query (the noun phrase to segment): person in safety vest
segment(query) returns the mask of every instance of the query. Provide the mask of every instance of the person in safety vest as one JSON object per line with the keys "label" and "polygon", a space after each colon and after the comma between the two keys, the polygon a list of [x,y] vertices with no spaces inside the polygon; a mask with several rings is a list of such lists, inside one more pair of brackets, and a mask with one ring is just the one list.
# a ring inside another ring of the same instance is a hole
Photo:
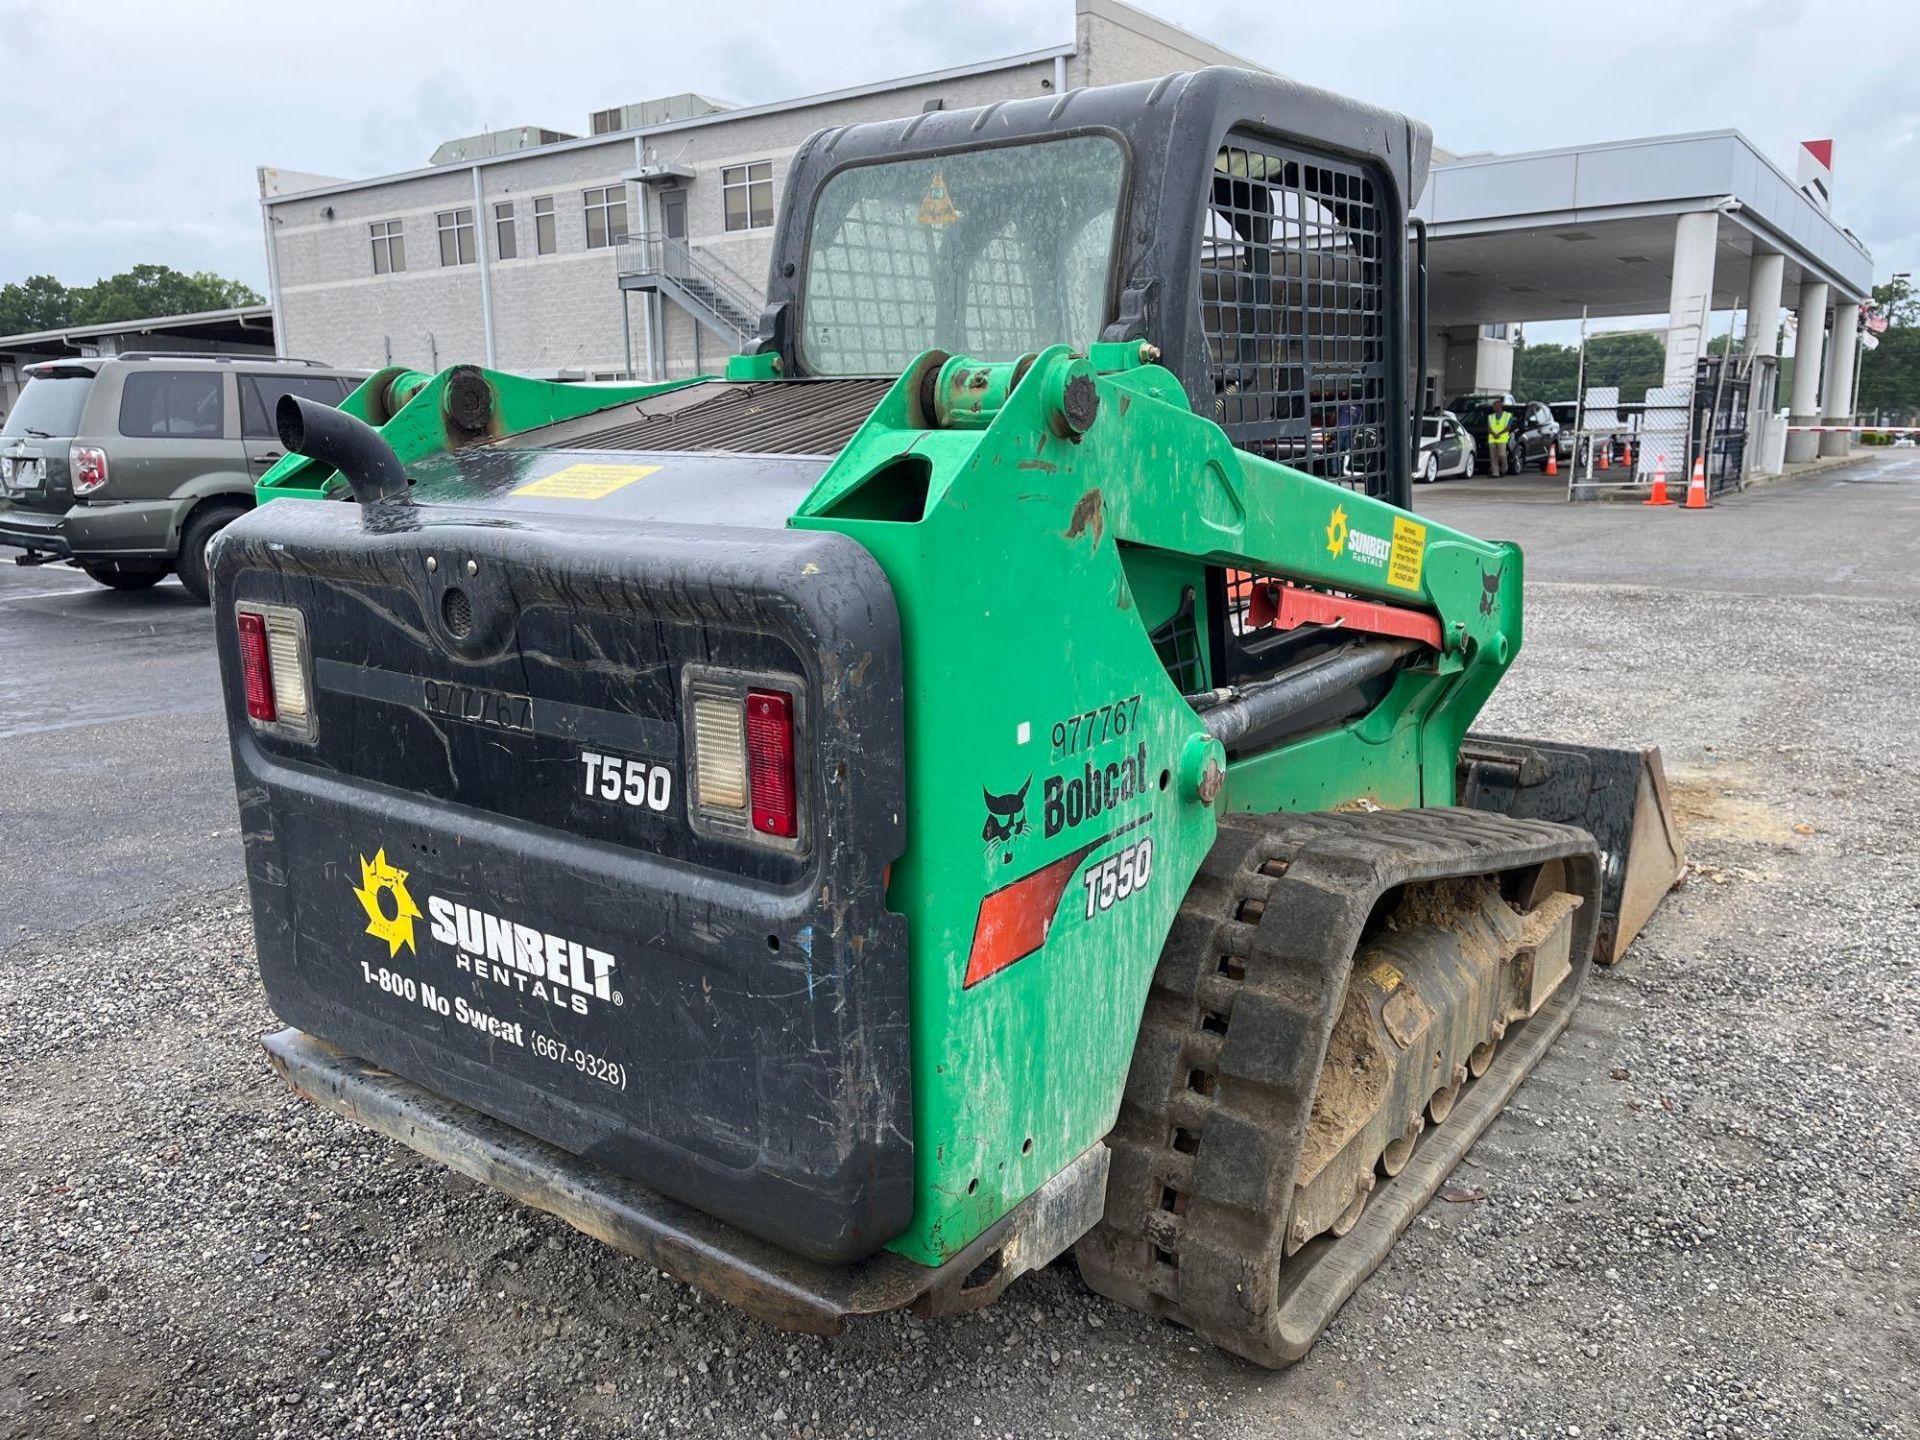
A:
{"label": "person in safety vest", "polygon": [[1509,443],[1512,433],[1513,416],[1506,410],[1504,400],[1495,398],[1487,422],[1490,474],[1496,478],[1508,472]]}

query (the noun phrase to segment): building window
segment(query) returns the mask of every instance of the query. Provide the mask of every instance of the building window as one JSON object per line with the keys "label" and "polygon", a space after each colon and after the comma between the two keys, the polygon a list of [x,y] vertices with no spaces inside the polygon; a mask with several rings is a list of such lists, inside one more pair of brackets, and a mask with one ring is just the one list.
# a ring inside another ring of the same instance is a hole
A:
{"label": "building window", "polygon": [[475,263],[474,213],[470,207],[440,213],[436,215],[440,257],[442,267]]}
{"label": "building window", "polygon": [[736,231],[771,227],[774,222],[774,199],[771,161],[722,169],[722,192],[726,231]]}
{"label": "building window", "polygon": [[584,194],[587,248],[603,248],[626,240],[628,235],[626,190],[623,185],[587,190]]}
{"label": "building window", "polygon": [[1493,340],[1503,340],[1508,338],[1508,325],[1502,321],[1497,323],[1486,323],[1481,326],[1482,337]]}
{"label": "building window", "polygon": [[501,202],[492,206],[496,233],[495,254],[498,259],[509,260],[517,258],[517,241],[514,206],[512,202]]}
{"label": "building window", "polygon": [[547,255],[555,253],[557,246],[554,197],[538,197],[533,200],[533,212],[536,235],[536,250],[538,255]]}
{"label": "building window", "polygon": [[374,274],[402,272],[406,269],[404,238],[401,220],[372,222],[370,229]]}
{"label": "building window", "polygon": [[593,112],[591,118],[591,133],[596,136],[621,130],[622,111],[619,106],[607,109]]}

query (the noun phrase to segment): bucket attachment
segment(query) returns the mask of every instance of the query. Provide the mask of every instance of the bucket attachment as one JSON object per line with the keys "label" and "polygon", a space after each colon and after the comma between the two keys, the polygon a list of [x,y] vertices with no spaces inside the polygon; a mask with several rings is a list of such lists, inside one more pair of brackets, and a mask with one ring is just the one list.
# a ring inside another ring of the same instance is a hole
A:
{"label": "bucket attachment", "polygon": [[1580,826],[1592,835],[1602,851],[1602,912],[1594,959],[1609,966],[1617,961],[1685,870],[1684,843],[1673,811],[1659,748],[1623,749],[1470,734],[1461,747],[1457,777],[1458,804],[1520,818],[1548,820]]}

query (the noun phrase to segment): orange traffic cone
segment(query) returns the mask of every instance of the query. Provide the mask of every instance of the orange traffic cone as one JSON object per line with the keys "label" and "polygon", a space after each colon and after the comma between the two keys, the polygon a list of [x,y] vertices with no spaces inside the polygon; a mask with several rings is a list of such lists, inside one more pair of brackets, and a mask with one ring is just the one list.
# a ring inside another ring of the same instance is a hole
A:
{"label": "orange traffic cone", "polygon": [[1597,447],[1599,452],[1597,469],[1603,471],[1610,469],[1609,456],[1610,445],[1602,444]]}
{"label": "orange traffic cone", "polygon": [[1549,477],[1557,476],[1558,472],[1557,463],[1557,443],[1550,446],[1547,452],[1546,461],[1543,474]]}
{"label": "orange traffic cone", "polygon": [[1642,503],[1648,506],[1669,506],[1673,504],[1668,494],[1664,456],[1660,456],[1657,460],[1650,497]]}
{"label": "orange traffic cone", "polygon": [[1682,508],[1689,510],[1700,510],[1711,508],[1708,499],[1703,460],[1696,457],[1689,483],[1686,501]]}
{"label": "orange traffic cone", "polygon": [[1631,441],[1629,439],[1622,442],[1623,446],[1623,464],[1629,468],[1633,467],[1634,457]]}

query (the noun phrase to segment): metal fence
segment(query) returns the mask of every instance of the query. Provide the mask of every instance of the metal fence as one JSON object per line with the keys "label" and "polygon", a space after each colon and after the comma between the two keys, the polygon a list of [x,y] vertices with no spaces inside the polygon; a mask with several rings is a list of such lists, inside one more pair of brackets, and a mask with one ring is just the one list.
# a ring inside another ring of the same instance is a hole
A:
{"label": "metal fence", "polygon": [[1650,388],[1642,402],[1621,402],[1616,387],[1591,387],[1580,400],[1567,480],[1569,500],[1598,499],[1604,491],[1650,486],[1655,473],[1663,468],[1670,482],[1684,482],[1687,418],[1691,386]]}
{"label": "metal fence", "polygon": [[1649,486],[1662,469],[1671,485],[1685,487],[1697,459],[1713,493],[1741,488],[1758,462],[1765,420],[1774,410],[1778,381],[1778,359],[1730,348],[1695,358],[1690,379],[1647,389],[1642,401],[1622,401],[1616,388],[1585,386],[1577,407],[1568,484],[1568,499],[1596,499],[1606,490]]}
{"label": "metal fence", "polygon": [[1757,419],[1772,413],[1778,382],[1778,362],[1775,357],[1736,352],[1706,356],[1697,363],[1690,431],[1690,454],[1703,458],[1708,486],[1713,493],[1741,487],[1754,467]]}

